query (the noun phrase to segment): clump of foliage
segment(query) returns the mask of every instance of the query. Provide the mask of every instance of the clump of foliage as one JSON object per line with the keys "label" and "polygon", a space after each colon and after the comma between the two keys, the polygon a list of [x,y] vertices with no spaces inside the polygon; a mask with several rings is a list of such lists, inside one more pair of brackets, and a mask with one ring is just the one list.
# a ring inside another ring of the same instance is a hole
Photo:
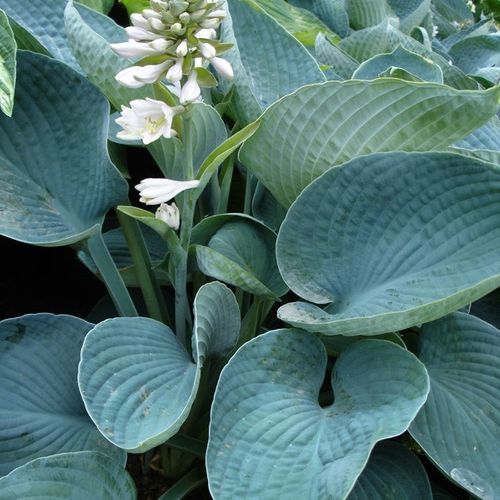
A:
{"label": "clump of foliage", "polygon": [[[83,264],[105,284],[109,293],[85,319],[42,312],[0,321],[0,500],[36,497],[127,500],[136,498],[141,476],[156,471],[161,499],[210,496],[216,499],[412,499],[449,498],[455,486],[482,500],[500,498],[498,465],[500,442],[500,297],[500,157],[499,112],[500,43],[491,3],[454,0],[178,0],[124,1],[131,23],[125,29],[112,20],[126,11],[112,0],[0,0],[0,234],[38,246],[72,246]],[[140,456],[141,471],[125,467],[128,453]],[[154,160],[154,175],[139,162],[125,162],[132,157]]]}

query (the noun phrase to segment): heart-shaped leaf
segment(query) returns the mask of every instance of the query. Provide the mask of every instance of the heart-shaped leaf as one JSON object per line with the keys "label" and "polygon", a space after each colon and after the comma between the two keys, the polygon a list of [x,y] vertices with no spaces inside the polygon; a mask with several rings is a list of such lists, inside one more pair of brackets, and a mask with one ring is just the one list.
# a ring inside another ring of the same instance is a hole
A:
{"label": "heart-shaped leaf", "polygon": [[227,92],[231,84],[235,86],[233,102],[240,122],[246,124],[256,119],[266,107],[281,97],[306,84],[326,80],[317,63],[304,46],[300,43],[257,4],[251,0],[227,0],[228,14],[221,27],[221,39],[235,46],[223,56],[232,64],[235,79],[230,82],[221,81],[222,89]]}
{"label": "heart-shaped leaf", "polygon": [[500,171],[492,165],[475,159],[444,153],[407,153],[395,152],[360,157],[342,166],[331,169],[305,189],[290,209],[281,227],[277,243],[278,266],[285,281],[296,294],[312,302],[330,305],[324,310],[315,305],[301,302],[285,304],[278,312],[280,318],[295,326],[331,335],[370,335],[398,330],[436,319],[472,302],[500,285],[500,264],[497,251],[500,242]]}
{"label": "heart-shaped leaf", "polygon": [[78,390],[76,375],[80,351],[85,335],[94,325],[75,317],[42,313],[4,320],[0,324],[0,424],[0,475],[5,474],[34,458],[67,451],[94,450],[106,453],[123,462],[126,454],[107,443],[88,417]]}
{"label": "heart-shaped leaf", "polygon": [[36,459],[16,469],[6,476],[0,479],[0,500],[9,500],[49,498],[53,500],[81,499],[108,500],[133,500],[137,498],[134,482],[121,464],[98,452],[82,451],[81,452],[63,453]]}
{"label": "heart-shaped leaf", "polygon": [[198,265],[202,272],[207,275],[238,287],[253,294],[275,298],[285,294],[288,289],[282,279],[276,264],[275,252],[276,234],[266,226],[253,218],[239,214],[224,214],[205,218],[193,229],[192,240]]}
{"label": "heart-shaped leaf", "polygon": [[6,115],[11,116],[14,102],[14,96],[16,72],[16,42],[6,14],[0,10],[0,108]]}
{"label": "heart-shaped leaf", "polygon": [[0,8],[24,30],[36,40],[51,56],[64,62],[77,71],[81,72],[81,68],[73,56],[67,40],[64,28],[64,9],[66,4],[66,0],[52,0],[48,2],[45,0],[17,0],[13,2],[10,0],[0,0]]}
{"label": "heart-shaped leaf", "polygon": [[[334,81],[323,84],[307,86],[284,98],[271,107],[262,115],[260,128],[243,146],[240,152],[240,159],[249,170],[253,172],[284,206],[288,206],[309,183],[330,167],[361,155],[379,151],[403,150],[408,151],[424,151],[444,149],[489,120],[497,112],[500,88],[474,92],[454,90],[446,86],[430,83],[418,83],[382,78],[372,81]],[[468,119],[462,120],[465,112]]]}
{"label": "heart-shaped leaf", "polygon": [[265,499],[286,498],[345,498],[363,469],[375,442],[404,432],[425,400],[428,392],[428,378],[424,367],[413,354],[389,342],[377,340],[361,341],[346,350],[337,360],[331,381],[335,399],[333,405],[322,408],[318,402],[318,394],[324,378],[327,358],[323,345],[316,337],[303,331],[283,329],[269,332],[243,345],[222,371],[212,405],[209,440],[206,461],[210,492],[216,499],[253,498]]}
{"label": "heart-shaped leaf", "polygon": [[375,447],[365,468],[348,497],[348,500],[385,500],[389,499],[408,500],[432,500],[433,497],[430,484],[425,469],[416,456],[403,446],[390,440],[380,443]]}
{"label": "heart-shaped leaf", "polygon": [[456,313],[440,320],[423,326],[417,354],[428,370],[431,383],[431,389],[428,400],[410,427],[411,434],[436,465],[452,479],[475,496],[487,500],[495,499],[500,489],[500,477],[498,473],[498,451],[500,444],[500,331],[476,317],[462,313]]}
{"label": "heart-shaped leaf", "polygon": [[39,245],[52,246],[70,244],[88,237],[98,229],[107,211],[127,197],[128,186],[111,162],[106,149],[109,109],[106,99],[82,76],[61,62],[37,54],[20,51],[18,55],[18,69],[15,104],[12,118],[0,115],[0,176],[1,210],[0,233],[13,239]]}
{"label": "heart-shaped leaf", "polygon": [[188,416],[197,393],[201,371],[207,356],[224,356],[235,346],[240,326],[239,308],[231,291],[221,283],[213,282],[200,288],[194,302],[193,359],[168,327],[150,318],[116,318],[105,321],[95,326],[86,337],[82,350],[78,378],[81,393],[90,416],[105,437],[118,446],[134,453],[146,451],[174,436]]}

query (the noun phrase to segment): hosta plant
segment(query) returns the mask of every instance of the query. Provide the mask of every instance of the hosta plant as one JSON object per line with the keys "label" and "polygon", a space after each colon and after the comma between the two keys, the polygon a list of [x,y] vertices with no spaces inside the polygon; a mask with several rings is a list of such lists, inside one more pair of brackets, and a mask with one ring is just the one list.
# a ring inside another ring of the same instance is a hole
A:
{"label": "hosta plant", "polygon": [[[500,285],[500,41],[494,4],[456,0],[123,0],[123,4],[109,0],[0,0],[0,234],[19,242],[45,247],[70,246],[82,264],[81,273],[91,273],[107,287],[106,297],[86,297],[95,307],[86,318],[47,312],[4,318],[0,323],[0,500],[38,498],[111,499],[363,499],[500,498],[500,299],[496,290]],[[83,293],[70,285],[76,301]]]}

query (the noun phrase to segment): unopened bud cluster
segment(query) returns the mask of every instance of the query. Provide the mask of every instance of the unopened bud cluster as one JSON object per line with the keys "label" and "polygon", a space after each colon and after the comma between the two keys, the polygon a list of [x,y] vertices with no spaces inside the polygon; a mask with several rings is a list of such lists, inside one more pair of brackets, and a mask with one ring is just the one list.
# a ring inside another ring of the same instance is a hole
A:
{"label": "unopened bud cluster", "polygon": [[126,87],[135,88],[165,79],[173,86],[181,104],[186,104],[200,100],[201,87],[212,86],[216,84],[215,78],[202,66],[209,62],[222,77],[230,79],[233,75],[231,65],[219,55],[229,49],[232,45],[222,43],[216,39],[216,30],[225,16],[225,11],[220,8],[223,2],[219,0],[150,0],[150,8],[131,15],[132,26],[125,28],[130,41],[110,45],[114,51],[124,57],[141,57],[142,59],[133,66],[118,73],[115,78]]}

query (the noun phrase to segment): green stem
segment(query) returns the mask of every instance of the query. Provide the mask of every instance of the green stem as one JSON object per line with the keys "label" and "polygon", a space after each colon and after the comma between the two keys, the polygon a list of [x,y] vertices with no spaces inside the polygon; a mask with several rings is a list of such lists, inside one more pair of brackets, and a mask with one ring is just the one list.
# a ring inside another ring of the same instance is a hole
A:
{"label": "green stem", "polygon": [[[188,341],[186,333],[186,322],[188,315],[187,280],[187,271],[188,251],[190,242],[195,206],[195,200],[193,192],[190,190],[183,193],[183,199],[181,215],[180,242],[181,246],[184,250],[182,257],[177,263],[175,274],[176,301],[175,316],[176,333],[180,340],[186,345]],[[189,180],[194,178],[192,150],[193,148],[192,139],[192,120],[189,111],[184,115],[183,132],[183,139],[185,155],[184,177]]]}
{"label": "green stem", "polygon": [[182,500],[190,492],[206,482],[206,477],[200,467],[196,467],[184,476],[157,500]]}
{"label": "green stem", "polygon": [[184,434],[177,434],[169,439],[165,444],[173,448],[184,451],[202,459],[205,457],[206,449],[206,444],[204,441],[188,436]]}
{"label": "green stem", "polygon": [[98,233],[87,240],[86,243],[88,250],[98,269],[104,281],[118,312],[122,316],[138,316],[138,313],[120,274],[105,244],[101,233]]}
{"label": "green stem", "polygon": [[147,309],[150,317],[166,324],[171,325],[169,314],[162,297],[161,289],[153,270],[150,256],[145,243],[143,235],[136,221],[119,211],[117,211],[118,218],[121,228],[126,240],[134,265],[134,269],[141,288]]}

